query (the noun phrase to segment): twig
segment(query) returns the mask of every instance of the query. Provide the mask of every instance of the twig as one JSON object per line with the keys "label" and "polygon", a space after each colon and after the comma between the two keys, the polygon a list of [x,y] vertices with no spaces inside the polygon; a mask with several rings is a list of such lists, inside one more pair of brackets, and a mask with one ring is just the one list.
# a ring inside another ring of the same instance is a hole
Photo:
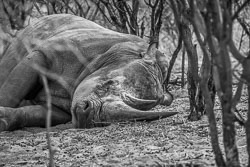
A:
{"label": "twig", "polygon": [[[93,11],[92,15],[88,16],[87,20],[88,19],[92,21],[94,21],[98,13],[99,9],[100,8],[96,7],[94,13]],[[99,2],[98,1],[98,3],[99,3]]]}
{"label": "twig", "polygon": [[238,9],[234,14],[232,17],[232,20],[236,19],[241,11],[245,8],[245,7],[250,1],[250,0],[246,0]]}
{"label": "twig", "polygon": [[83,9],[80,3],[76,0],[74,0],[75,3],[80,11],[80,16],[83,17],[84,15]]}
{"label": "twig", "polygon": [[100,2],[105,6],[102,1],[98,1],[98,3],[94,1],[93,1],[97,7],[104,17],[110,24],[115,26],[115,25],[111,19],[105,14],[105,9],[102,9],[100,3]]}
{"label": "twig", "polygon": [[[249,37],[250,37],[250,32],[247,26],[246,25],[247,23],[242,19],[238,17],[237,18],[238,23],[239,22],[241,26]],[[249,26],[249,25],[248,24],[248,26]]]}
{"label": "twig", "polygon": [[232,39],[229,41],[229,45],[230,51],[234,57],[236,59],[241,63],[243,63],[244,59],[245,61],[245,56],[241,53],[239,52],[234,43]]}
{"label": "twig", "polygon": [[34,5],[36,9],[41,16],[43,15],[41,12],[40,8],[38,7],[36,2],[35,1]]}
{"label": "twig", "polygon": [[244,126],[246,122],[246,121],[241,114],[240,114],[238,109],[235,109],[235,113],[234,111],[235,115],[235,121],[237,122],[242,126]]}
{"label": "twig", "polygon": [[243,38],[245,34],[244,35],[244,30],[242,30],[242,31],[239,44],[238,50],[241,50],[241,47],[243,42]]}
{"label": "twig", "polygon": [[46,135],[47,141],[49,152],[49,167],[53,167],[55,166],[54,163],[54,157],[53,159],[55,152],[56,151],[52,149],[50,135],[51,119],[52,111],[51,100],[51,96],[50,91],[48,85],[47,79],[44,74],[43,76],[42,74],[42,78],[43,82],[46,95],[47,106],[48,110],[46,120],[46,128],[47,130]]}
{"label": "twig", "polygon": [[237,114],[236,116],[235,114],[235,119],[240,125],[244,125],[245,124],[245,120],[244,119],[239,112],[236,107],[236,106],[239,102],[241,97],[243,85],[243,83],[241,79],[238,84],[238,86],[235,94],[232,101],[232,106],[231,108],[232,112]]}
{"label": "twig", "polygon": [[182,46],[182,35],[181,30],[179,34],[179,35],[177,48],[175,50],[170,61],[167,75],[164,85],[168,86],[167,85],[169,82],[170,77],[171,73],[173,67],[179,52],[181,50]]}
{"label": "twig", "polygon": [[185,71],[185,53],[186,53],[184,45],[183,46],[182,60],[182,66],[181,79],[182,83],[181,81],[181,87],[183,88],[185,84],[184,76],[185,74],[184,75]]}

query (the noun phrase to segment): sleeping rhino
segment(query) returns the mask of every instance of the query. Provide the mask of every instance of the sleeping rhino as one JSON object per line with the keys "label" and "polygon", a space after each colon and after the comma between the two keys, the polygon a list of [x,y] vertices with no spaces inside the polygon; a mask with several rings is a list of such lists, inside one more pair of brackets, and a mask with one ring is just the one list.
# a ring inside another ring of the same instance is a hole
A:
{"label": "sleeping rhino", "polygon": [[44,16],[20,32],[0,58],[0,131],[13,130],[25,127],[33,127],[37,126],[42,127],[46,126],[47,103],[47,99],[51,98],[51,106],[52,110],[51,121],[52,125],[56,125],[66,123],[72,120],[74,128],[88,128],[107,125],[115,121],[127,121],[136,120],[140,121],[144,120],[149,121],[167,117],[176,114],[176,112],[159,112],[147,111],[159,104],[167,106],[170,105],[173,99],[169,92],[164,93],[162,85],[166,77],[168,66],[167,58],[152,45],[149,46],[144,40],[136,36],[116,32],[102,27],[90,21],[83,18],[67,14]]}

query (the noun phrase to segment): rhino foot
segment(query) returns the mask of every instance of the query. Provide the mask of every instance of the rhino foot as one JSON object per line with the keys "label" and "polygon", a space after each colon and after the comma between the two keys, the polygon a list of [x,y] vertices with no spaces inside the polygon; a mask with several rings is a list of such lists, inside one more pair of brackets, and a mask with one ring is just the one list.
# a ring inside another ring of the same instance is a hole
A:
{"label": "rhino foot", "polygon": [[22,112],[15,110],[17,109],[5,107],[0,107],[0,132],[8,130],[14,130],[18,128],[22,125],[22,121],[21,116]]}
{"label": "rhino foot", "polygon": [[[19,129],[25,127],[45,127],[46,125],[46,118],[47,108],[42,105],[32,105],[30,106],[24,106],[19,108],[1,107],[0,108],[0,132],[3,131],[9,131]],[[52,126],[69,122],[71,119],[71,115],[55,107],[51,107],[53,111],[51,117]]]}

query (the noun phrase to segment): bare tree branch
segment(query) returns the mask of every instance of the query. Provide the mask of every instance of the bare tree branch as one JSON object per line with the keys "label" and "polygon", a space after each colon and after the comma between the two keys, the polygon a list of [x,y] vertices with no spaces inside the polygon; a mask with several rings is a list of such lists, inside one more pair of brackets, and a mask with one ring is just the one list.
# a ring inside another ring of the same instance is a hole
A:
{"label": "bare tree branch", "polygon": [[[232,20],[236,19],[241,11],[247,6],[250,1],[250,0],[245,0],[241,6],[239,6],[237,10],[232,17]],[[237,3],[237,2],[236,1],[236,3]]]}
{"label": "bare tree branch", "polygon": [[181,32],[179,33],[178,44],[174,52],[170,61],[167,75],[166,79],[164,83],[165,87],[167,86],[169,82],[172,69],[174,65],[176,59],[180,50],[181,50],[182,46],[182,37],[183,39],[182,34]]}
{"label": "bare tree branch", "polygon": [[99,3],[102,1],[98,1],[98,3],[95,1],[93,1],[96,5],[99,10],[107,21],[112,25],[114,25],[114,24],[106,14],[104,9],[101,8],[101,4]]}
{"label": "bare tree branch", "polygon": [[46,129],[47,127],[46,135],[47,141],[49,152],[49,167],[53,167],[55,166],[54,162],[54,158],[55,150],[52,149],[50,135],[51,120],[52,110],[52,104],[51,106],[52,100],[50,92],[48,85],[47,79],[43,74],[42,76],[42,80],[43,82],[46,95],[47,102],[47,106],[48,110],[46,120]]}
{"label": "bare tree branch", "polygon": [[36,2],[35,1],[34,5],[39,14],[42,15],[41,11]]}
{"label": "bare tree branch", "polygon": [[[207,113],[209,121],[209,125],[211,133],[211,141],[215,156],[216,164],[219,166],[226,166],[222,153],[219,146],[216,123],[215,117],[213,109],[213,103],[208,86],[208,82],[210,77],[211,67],[211,61],[210,54],[205,42],[202,39],[200,34],[201,32],[204,37],[211,38],[212,36],[207,35],[207,30],[210,30],[209,27],[206,30],[203,22],[203,18],[200,17],[198,12],[197,11],[197,6],[195,6],[194,0],[190,0],[190,8],[191,14],[190,21],[193,26],[196,37],[201,47],[203,54],[203,58],[204,62],[202,65],[200,86],[202,90],[202,94],[204,98],[205,104],[206,113]],[[212,40],[213,39],[210,39],[210,45]]]}
{"label": "bare tree branch", "polygon": [[184,80],[185,76],[184,78],[185,72],[185,56],[186,50],[185,52],[185,47],[182,43],[183,46],[181,47],[183,48],[182,53],[182,65],[181,80],[181,87],[184,88],[185,82],[185,78]]}
{"label": "bare tree branch", "polygon": [[245,26],[248,24],[244,21],[244,19],[239,18],[238,16],[237,19],[238,23],[239,22],[241,26],[249,37],[250,39],[250,30],[249,29],[250,25],[247,26],[249,27]]}
{"label": "bare tree branch", "polygon": [[231,52],[235,59],[236,59],[241,63],[244,61],[245,57],[244,55],[240,53],[234,44],[233,40],[231,39],[229,42],[229,48]]}

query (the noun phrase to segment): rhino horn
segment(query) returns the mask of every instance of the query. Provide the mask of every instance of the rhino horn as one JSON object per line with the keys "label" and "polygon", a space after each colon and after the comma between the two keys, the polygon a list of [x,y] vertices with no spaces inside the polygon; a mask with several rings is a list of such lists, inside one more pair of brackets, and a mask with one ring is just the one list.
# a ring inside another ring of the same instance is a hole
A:
{"label": "rhino horn", "polygon": [[173,99],[173,95],[168,92],[160,99],[158,100],[150,100],[140,99],[132,96],[126,93],[123,93],[121,97],[122,97],[123,102],[124,102],[130,106],[137,109],[142,110],[147,110],[152,108],[159,104],[163,105],[168,106],[172,103]]}
{"label": "rhino horn", "polygon": [[107,103],[105,106],[105,117],[107,122],[110,121],[110,122],[115,121],[151,121],[160,119],[165,118],[176,114],[179,112],[160,112],[144,111],[133,108],[126,104],[122,101],[113,101],[115,102]]}
{"label": "rhino horn", "polygon": [[152,108],[159,104],[159,100],[150,100],[140,99],[132,96],[126,93],[123,93],[121,97],[122,97],[123,102],[124,102],[130,106],[137,109],[142,110],[147,110]]}
{"label": "rhino horn", "polygon": [[113,122],[130,121],[151,121],[160,119],[168,117],[176,114],[179,112],[158,112],[144,111],[136,109],[126,104],[122,101],[118,100],[120,101],[105,102],[101,105],[96,103],[93,101],[87,101],[83,104],[85,105],[78,106],[73,110],[72,115],[72,122],[74,127],[77,128],[87,128],[104,126],[111,125],[109,124]]}
{"label": "rhino horn", "polygon": [[160,103],[162,105],[168,106],[171,105],[172,102],[174,98],[172,94],[168,93],[166,93],[161,100]]}

